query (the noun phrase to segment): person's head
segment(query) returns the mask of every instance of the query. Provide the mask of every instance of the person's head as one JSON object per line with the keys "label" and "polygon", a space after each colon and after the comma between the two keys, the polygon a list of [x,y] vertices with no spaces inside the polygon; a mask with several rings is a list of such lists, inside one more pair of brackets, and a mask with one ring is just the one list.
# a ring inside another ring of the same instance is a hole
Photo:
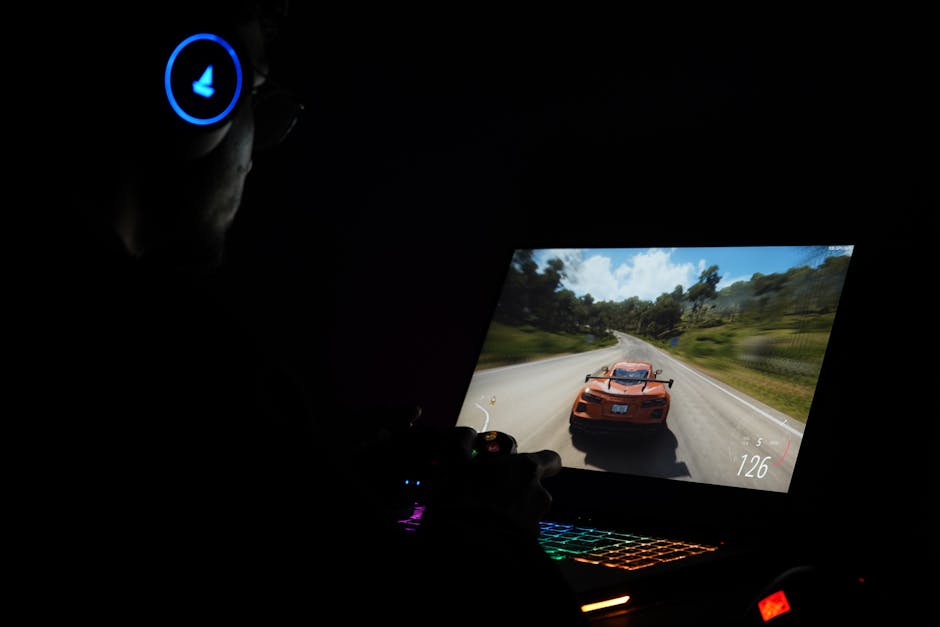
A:
{"label": "person's head", "polygon": [[[256,132],[269,121],[262,100],[271,83],[266,48],[287,8],[283,0],[214,0],[191,2],[164,0],[152,3],[135,3],[106,15],[83,14],[84,20],[76,26],[77,44],[71,51],[72,99],[78,114],[65,123],[71,125],[75,192],[100,224],[113,232],[131,257],[149,257],[176,268],[213,268],[221,261],[226,234],[242,202],[243,191],[259,141],[269,141]],[[285,124],[277,124],[270,132],[283,133]]]}

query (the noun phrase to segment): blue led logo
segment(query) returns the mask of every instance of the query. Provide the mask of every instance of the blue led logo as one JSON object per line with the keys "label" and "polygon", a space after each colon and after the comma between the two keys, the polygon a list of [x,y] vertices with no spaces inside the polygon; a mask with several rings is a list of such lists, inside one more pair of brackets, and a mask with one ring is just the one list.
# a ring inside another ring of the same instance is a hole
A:
{"label": "blue led logo", "polygon": [[241,94],[243,77],[241,65],[234,48],[225,40],[215,34],[201,33],[186,38],[178,45],[168,59],[165,72],[165,91],[170,105],[175,113],[186,122],[201,126],[214,124],[223,120],[235,107]]}
{"label": "blue led logo", "polygon": [[193,82],[192,86],[195,93],[206,98],[210,98],[214,95],[215,90],[212,86],[212,65],[209,65],[201,76],[199,80]]}

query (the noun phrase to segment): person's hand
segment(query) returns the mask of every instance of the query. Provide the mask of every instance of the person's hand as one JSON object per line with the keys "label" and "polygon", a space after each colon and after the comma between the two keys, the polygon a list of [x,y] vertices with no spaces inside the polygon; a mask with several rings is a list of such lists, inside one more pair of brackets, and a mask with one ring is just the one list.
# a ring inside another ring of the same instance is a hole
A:
{"label": "person's hand", "polygon": [[474,529],[489,526],[532,536],[539,534],[539,522],[551,508],[552,497],[541,481],[561,471],[561,458],[555,451],[546,450],[491,456],[485,455],[475,456],[473,449],[477,431],[465,426],[442,429],[423,428],[420,424],[421,409],[414,405],[399,405],[357,416],[347,424],[356,454],[351,456],[349,474],[355,476],[359,486],[396,511],[397,506],[413,504],[411,496],[400,494],[401,478],[422,478],[429,486],[422,498],[429,506],[428,518],[451,529],[455,527]]}
{"label": "person's hand", "polygon": [[438,483],[438,504],[455,508],[481,508],[497,519],[502,518],[527,534],[538,535],[540,521],[552,507],[552,497],[542,483],[543,479],[558,474],[561,469],[561,459],[557,452],[550,450],[514,453],[482,458],[474,458],[473,445],[477,432],[470,427],[456,427],[448,434],[443,463],[445,468]]}

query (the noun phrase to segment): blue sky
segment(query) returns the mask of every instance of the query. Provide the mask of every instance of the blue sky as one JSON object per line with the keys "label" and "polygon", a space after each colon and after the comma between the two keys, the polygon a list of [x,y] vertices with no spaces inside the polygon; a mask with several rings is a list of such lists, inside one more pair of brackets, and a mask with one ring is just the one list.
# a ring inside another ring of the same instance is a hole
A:
{"label": "blue sky", "polygon": [[851,254],[852,247],[836,245],[827,247],[781,246],[746,247],[709,247],[593,249],[541,249],[533,252],[541,270],[547,260],[557,257],[564,261],[568,277],[563,282],[564,287],[571,290],[579,297],[589,293],[598,301],[617,301],[636,296],[644,300],[653,300],[664,292],[672,292],[678,284],[687,289],[697,282],[701,272],[712,265],[718,265],[722,279],[718,286],[719,290],[739,280],[748,280],[755,273],[769,274],[800,266],[817,266],[829,255]]}

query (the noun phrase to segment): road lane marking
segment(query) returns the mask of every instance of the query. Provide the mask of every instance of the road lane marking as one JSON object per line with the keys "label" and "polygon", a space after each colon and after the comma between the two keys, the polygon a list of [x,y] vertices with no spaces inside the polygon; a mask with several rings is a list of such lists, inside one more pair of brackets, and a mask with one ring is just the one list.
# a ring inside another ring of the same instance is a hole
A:
{"label": "road lane marking", "polygon": [[486,418],[482,427],[479,431],[484,432],[488,430],[488,425],[490,416],[486,409],[478,403],[473,404],[482,411]]}

